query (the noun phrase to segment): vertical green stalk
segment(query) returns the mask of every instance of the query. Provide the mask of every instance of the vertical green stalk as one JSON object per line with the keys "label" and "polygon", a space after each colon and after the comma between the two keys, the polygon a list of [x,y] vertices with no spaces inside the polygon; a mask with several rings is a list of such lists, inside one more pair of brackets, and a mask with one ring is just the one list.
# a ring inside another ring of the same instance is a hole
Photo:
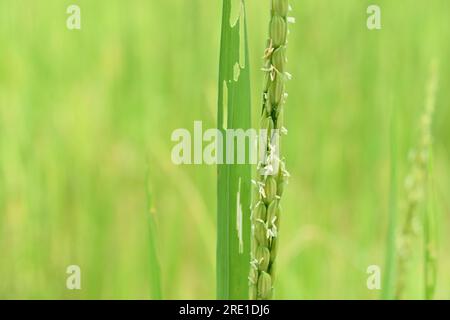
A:
{"label": "vertical green stalk", "polygon": [[283,125],[284,106],[287,96],[285,89],[286,81],[291,77],[286,71],[286,53],[288,30],[288,24],[291,19],[287,17],[290,9],[288,0],[271,0],[271,17],[269,29],[269,38],[264,56],[265,62],[264,69],[266,76],[264,86],[261,119],[261,130],[259,143],[260,159],[258,166],[258,177],[255,183],[259,192],[254,204],[252,214],[252,249],[249,279],[249,293],[250,299],[266,300],[272,298],[275,275],[277,250],[279,242],[278,232],[280,223],[281,211],[280,201],[289,175],[285,169],[285,162],[281,155],[280,144],[281,136],[287,132]]}
{"label": "vertical green stalk", "polygon": [[[405,210],[405,219],[399,240],[398,249],[397,272],[397,279],[396,298],[401,299],[404,295],[406,284],[406,276],[409,268],[409,264],[412,256],[415,251],[414,242],[417,236],[416,224],[424,229],[423,220],[419,217],[419,212],[423,203],[427,200],[427,190],[429,183],[429,165],[433,143],[432,126],[435,109],[436,92],[438,80],[437,71],[437,67],[433,64],[431,72],[431,77],[429,82],[425,109],[420,121],[420,139],[417,146],[410,154],[411,168],[405,182],[406,192],[407,196]],[[436,263],[432,259],[426,262]],[[429,264],[425,269],[431,270]]]}
{"label": "vertical green stalk", "polygon": [[386,256],[385,272],[382,295],[382,300],[392,300],[394,297],[395,286],[396,254],[396,243],[397,221],[397,141],[396,110],[394,106],[392,113],[390,135],[391,154],[390,173],[390,183],[389,206],[389,221]]}
{"label": "vertical green stalk", "polygon": [[147,199],[146,214],[145,218],[147,221],[148,228],[149,250],[149,261],[150,289],[151,299],[156,300],[161,300],[162,298],[161,288],[160,267],[157,253],[156,238],[156,230],[153,204],[152,197],[150,190],[149,181],[149,165],[147,165],[146,176],[146,195]]}
{"label": "vertical green stalk", "polygon": [[[235,138],[227,136],[226,129],[240,129],[247,130],[251,128],[251,116],[250,81],[248,57],[247,37],[244,0],[223,0],[223,7],[219,77],[218,128],[224,138],[223,143],[218,145],[218,179],[217,184],[218,200],[217,221],[218,225],[217,242],[217,299],[246,299],[248,293],[246,282],[248,274],[248,262],[250,258],[250,231],[251,167],[248,161],[250,154],[246,154],[246,164],[236,164],[236,149]],[[227,158],[234,152],[232,159]]]}
{"label": "vertical green stalk", "polygon": [[429,177],[428,181],[427,200],[427,207],[424,216],[424,278],[425,300],[432,300],[434,296],[437,280],[437,229],[436,225],[437,221],[436,217],[435,198],[433,178],[433,166],[432,162],[433,156],[433,152],[431,147],[430,152],[430,156],[428,168],[428,173]]}

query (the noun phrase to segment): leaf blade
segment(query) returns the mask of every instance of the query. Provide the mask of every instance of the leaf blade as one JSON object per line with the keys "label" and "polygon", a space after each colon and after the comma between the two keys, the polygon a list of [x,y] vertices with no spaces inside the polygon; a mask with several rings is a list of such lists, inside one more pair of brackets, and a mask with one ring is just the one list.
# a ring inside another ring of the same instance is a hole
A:
{"label": "leaf blade", "polygon": [[[226,133],[226,129],[251,129],[250,75],[248,65],[248,51],[244,1],[224,0],[223,7],[220,64],[219,71],[218,128],[224,138],[224,142],[218,158],[223,160],[223,164],[219,164],[217,170],[217,194],[218,198],[217,219],[218,226],[217,243],[217,299],[248,299],[247,277],[249,268],[250,234],[251,167],[249,163],[243,164],[226,164],[227,148],[231,140]],[[238,218],[236,202],[239,197],[242,210],[242,239],[243,248],[240,248],[239,232],[236,227]],[[236,1],[240,7],[239,21],[235,23],[230,23],[231,10],[235,11]],[[238,76],[236,72],[236,64],[239,68]],[[247,62],[243,64],[243,56]],[[233,157],[235,159],[236,151]]]}

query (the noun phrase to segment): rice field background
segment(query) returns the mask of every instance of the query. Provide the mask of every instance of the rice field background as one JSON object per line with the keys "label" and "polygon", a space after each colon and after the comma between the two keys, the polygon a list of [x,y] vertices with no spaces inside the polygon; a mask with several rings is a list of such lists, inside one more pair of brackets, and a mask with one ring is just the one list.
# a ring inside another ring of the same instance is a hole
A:
{"label": "rice field background", "polygon": [[[212,166],[175,166],[171,161],[171,131],[180,128],[193,129],[193,122],[201,119],[204,127],[215,128],[221,13],[221,1],[194,0],[66,1],[0,0],[0,299],[215,299],[216,168]],[[385,264],[391,169],[392,116],[395,112],[397,138],[398,200],[400,209],[405,196],[403,181],[409,168],[408,152],[419,138],[419,122],[425,101],[431,61],[439,61],[439,86],[434,127],[434,173],[438,227],[438,275],[436,298],[450,299],[450,143],[450,62],[450,26],[448,19],[450,4],[447,0],[366,1],[362,0],[297,0],[292,2],[297,23],[291,27],[288,69],[295,77],[288,85],[289,98],[286,108],[286,125],[290,133],[282,143],[292,177],[283,199],[284,207],[275,299],[379,299],[381,292],[367,290],[367,266]],[[246,1],[254,119],[257,128],[263,75],[260,71],[267,32],[268,1]],[[417,241],[406,293],[407,298],[423,299],[422,244]],[[370,32],[366,26],[368,4],[379,4],[382,11],[382,30]],[[79,264],[82,274],[82,290],[72,291],[66,289],[66,267]],[[81,7],[82,30],[66,30],[67,7],[74,2]]]}

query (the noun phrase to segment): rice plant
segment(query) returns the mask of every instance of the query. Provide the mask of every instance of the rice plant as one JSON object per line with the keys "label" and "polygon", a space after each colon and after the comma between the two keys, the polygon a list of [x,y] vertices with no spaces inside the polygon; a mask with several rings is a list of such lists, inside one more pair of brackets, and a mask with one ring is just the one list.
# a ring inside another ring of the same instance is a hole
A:
{"label": "rice plant", "polygon": [[147,199],[146,214],[145,219],[147,220],[148,228],[149,250],[149,262],[150,288],[151,298],[154,300],[158,300],[162,299],[161,282],[161,277],[160,266],[158,258],[157,247],[156,243],[157,235],[156,237],[157,230],[155,220],[155,210],[153,206],[153,200],[149,185],[150,167],[151,166],[147,165],[146,176],[145,183],[146,181],[146,193]]}
{"label": "rice plant", "polygon": [[289,19],[288,14],[290,9],[288,0],[271,0],[271,17],[269,29],[269,38],[264,55],[264,70],[266,74],[262,101],[261,126],[262,131],[259,148],[262,157],[258,166],[258,179],[254,183],[258,191],[252,213],[252,246],[249,281],[249,293],[250,299],[260,299],[264,300],[272,298],[278,243],[278,232],[281,215],[281,208],[280,201],[289,175],[285,168],[285,163],[279,152],[280,145],[279,141],[281,135],[287,132],[283,125],[284,106],[287,96],[285,89],[286,80],[291,76],[286,72],[286,51]]}
{"label": "rice plant", "polygon": [[433,151],[431,146],[428,167],[429,177],[427,187],[427,202],[424,217],[424,236],[423,240],[424,254],[424,296],[426,300],[430,300],[434,298],[437,282],[437,240],[437,227],[436,206],[433,173]]}
{"label": "rice plant", "polygon": [[[250,247],[250,224],[249,219],[243,219],[250,216],[251,180],[251,169],[250,164],[219,164],[218,169],[217,194],[218,198],[217,263],[217,298],[222,299],[243,299],[247,298],[246,278],[248,273],[248,266]],[[229,129],[250,129],[251,123],[250,78],[248,65],[247,34],[245,16],[245,4],[243,0],[223,0],[221,45],[219,81],[218,118],[218,128],[225,138],[223,145],[227,146],[229,141],[225,131]]]}
{"label": "rice plant", "polygon": [[421,118],[420,127],[420,138],[416,148],[411,151],[409,156],[410,164],[410,170],[405,181],[406,197],[404,213],[404,223],[399,237],[397,257],[397,283],[395,296],[398,300],[404,297],[406,282],[406,278],[410,261],[413,254],[416,249],[414,243],[420,231],[424,230],[425,252],[425,267],[426,295],[428,299],[432,297],[436,281],[435,277],[436,261],[433,239],[434,235],[431,228],[433,224],[432,210],[425,210],[425,220],[421,219],[420,214],[422,208],[425,201],[431,204],[429,188],[431,168],[431,160],[433,141],[432,126],[435,109],[436,92],[438,83],[437,68],[433,65],[431,76],[428,86],[426,103],[424,112]]}
{"label": "rice plant", "polygon": [[[0,238],[0,297],[6,299],[215,299],[248,298],[251,254],[251,210],[252,178],[260,183],[255,166],[219,165],[219,183],[215,165],[175,165],[171,160],[171,133],[180,128],[190,132],[194,141],[193,121],[202,120],[204,132],[215,127],[219,108],[219,128],[250,128],[250,110],[253,129],[259,127],[264,73],[259,71],[267,37],[270,0],[108,1],[76,1],[81,8],[82,30],[66,29],[66,6],[59,1],[32,1],[0,0]],[[285,109],[290,136],[281,138],[288,169],[294,176],[281,200],[282,209],[275,284],[272,264],[261,280],[260,291],[272,291],[275,299],[373,299],[378,292],[366,289],[366,265],[377,263],[384,252],[390,261],[382,271],[384,297],[396,299],[397,275],[397,242],[406,214],[403,186],[405,146],[411,145],[410,130],[419,131],[414,117],[423,95],[422,67],[428,65],[430,54],[441,60],[440,79],[442,89],[450,85],[450,47],[448,43],[450,0],[416,0],[406,7],[404,1],[372,1],[381,5],[382,30],[366,30],[366,1],[299,0],[295,15],[301,23],[289,35],[289,69],[299,81],[288,82],[289,99]],[[424,196],[415,215],[421,236],[415,235],[402,298],[449,299],[450,255],[444,246],[450,242],[450,166],[450,122],[450,90],[440,90],[433,128],[434,143],[428,160],[422,167],[428,178],[423,183]],[[82,269],[82,291],[66,290],[66,267],[75,264]],[[382,233],[386,230],[380,207],[389,195],[391,223],[387,252]],[[391,170],[386,145],[389,123],[393,122]],[[218,70],[222,18],[223,23],[220,82]],[[273,250],[269,245],[253,252],[262,257]],[[388,116],[391,105],[396,107],[395,115]],[[249,32],[247,50],[246,24]]]}
{"label": "rice plant", "polygon": [[386,259],[385,272],[382,295],[382,300],[393,300],[395,293],[396,259],[396,233],[398,222],[398,217],[397,200],[398,194],[397,190],[398,186],[397,179],[397,150],[398,146],[397,143],[397,120],[396,109],[394,108],[391,116],[390,139],[390,175],[389,198],[389,220],[386,253]]}

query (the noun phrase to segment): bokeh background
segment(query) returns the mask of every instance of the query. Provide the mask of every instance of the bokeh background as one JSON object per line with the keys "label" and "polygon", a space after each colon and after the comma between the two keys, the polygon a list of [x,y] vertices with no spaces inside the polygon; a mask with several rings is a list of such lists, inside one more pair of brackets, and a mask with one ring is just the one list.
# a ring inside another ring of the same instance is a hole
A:
{"label": "bokeh background", "polygon": [[[101,0],[97,1],[77,0],[0,0],[0,298],[123,299],[155,299],[159,281],[163,299],[215,298],[216,168],[205,166],[174,166],[171,161],[171,132],[178,128],[192,129],[194,120],[202,120],[204,128],[215,128],[221,11],[220,0]],[[294,77],[288,86],[287,125],[290,134],[284,141],[284,149],[292,178],[283,200],[284,212],[275,298],[284,299],[379,299],[380,292],[366,289],[367,266],[385,264],[390,171],[391,114],[395,108],[398,121],[398,148],[399,204],[404,197],[403,180],[408,168],[407,154],[418,138],[419,118],[423,109],[431,60],[439,60],[440,82],[435,126],[435,173],[439,227],[439,266],[437,298],[450,299],[450,221],[449,182],[450,138],[449,107],[450,1],[444,0],[365,1],[361,0],[292,0],[297,23],[290,28],[289,68]],[[247,1],[254,119],[258,118],[263,74],[260,70],[267,31],[269,1]],[[421,241],[417,245],[417,262],[412,267],[407,297],[422,298]],[[66,27],[66,9],[71,3],[81,6],[82,30],[69,32]],[[82,268],[82,291],[66,290],[66,267],[75,264]],[[368,4],[380,4],[382,11],[382,31],[369,31],[366,26]]]}

